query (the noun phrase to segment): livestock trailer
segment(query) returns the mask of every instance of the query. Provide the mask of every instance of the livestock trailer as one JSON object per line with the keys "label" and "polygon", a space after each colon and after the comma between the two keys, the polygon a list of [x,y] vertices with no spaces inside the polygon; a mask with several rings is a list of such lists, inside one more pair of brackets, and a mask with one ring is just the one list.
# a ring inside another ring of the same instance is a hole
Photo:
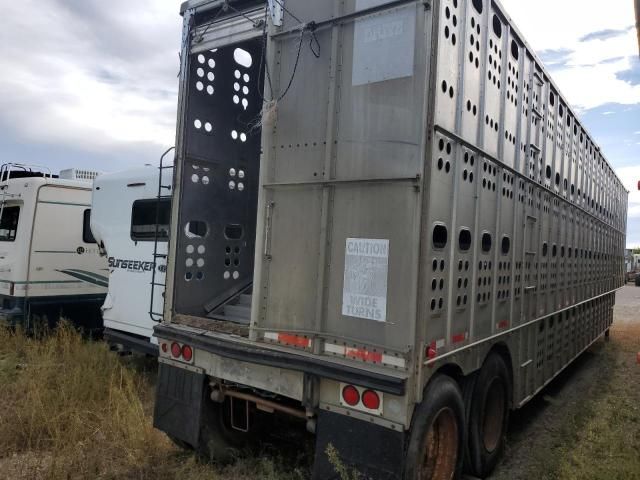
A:
{"label": "livestock trailer", "polygon": [[492,470],[502,452],[509,411],[523,405],[610,328],[615,290],[623,285],[627,193],[598,147],[498,1],[428,0],[219,1],[190,1],[181,6],[184,20],[175,175],[164,320],[154,329],[161,349],[154,424],[181,442],[214,457],[257,436],[268,413],[298,418],[315,437],[314,479],[337,478],[326,452],[331,445],[343,461],[368,478],[451,479],[464,469],[482,478]]}
{"label": "livestock trailer", "polygon": [[34,326],[34,321],[39,318],[52,327],[62,316],[89,330],[101,329],[100,306],[104,300],[107,286],[106,262],[98,256],[98,249],[90,228],[91,206],[91,183],[97,172],[79,169],[65,170],[54,176],[47,169],[18,164],[4,164],[0,170],[0,322],[6,326],[21,326],[30,331]]}
{"label": "livestock trailer", "polygon": [[[168,176],[164,182],[167,195],[158,200],[159,175],[156,167],[147,166],[139,168],[98,176],[93,185],[91,228],[103,256],[107,258],[109,273],[109,288],[102,310],[105,339],[112,345],[120,349],[136,351],[149,354],[157,354],[157,340],[153,335],[154,320],[150,314],[150,297],[152,278],[156,278],[158,284],[163,282],[166,269],[166,249],[169,227],[171,185]],[[161,312],[163,304],[163,290],[155,288],[152,311]]]}

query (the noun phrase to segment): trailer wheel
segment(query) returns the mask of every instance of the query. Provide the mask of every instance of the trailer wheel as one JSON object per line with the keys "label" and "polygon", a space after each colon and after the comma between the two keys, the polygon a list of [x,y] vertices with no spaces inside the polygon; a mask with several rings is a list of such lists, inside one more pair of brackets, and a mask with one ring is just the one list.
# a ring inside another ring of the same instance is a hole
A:
{"label": "trailer wheel", "polygon": [[414,415],[407,454],[405,480],[451,480],[459,477],[462,468],[465,433],[464,405],[461,391],[457,384],[452,378],[445,375],[437,375],[429,384],[425,392],[422,402],[417,406]]}
{"label": "trailer wheel", "polygon": [[468,409],[468,437],[466,471],[483,479],[492,472],[501,456],[504,447],[511,400],[511,381],[508,369],[504,361],[500,355],[493,353],[486,359],[473,385],[473,391]]}
{"label": "trailer wheel", "polygon": [[196,450],[200,457],[207,461],[219,463],[229,463],[236,459],[239,455],[241,450],[248,445],[249,436],[233,429],[230,425],[229,417],[230,405],[228,397],[223,403],[216,403],[208,399],[201,426],[200,433],[199,444]]}
{"label": "trailer wheel", "polygon": [[640,287],[640,273],[636,273],[635,280],[635,286]]}

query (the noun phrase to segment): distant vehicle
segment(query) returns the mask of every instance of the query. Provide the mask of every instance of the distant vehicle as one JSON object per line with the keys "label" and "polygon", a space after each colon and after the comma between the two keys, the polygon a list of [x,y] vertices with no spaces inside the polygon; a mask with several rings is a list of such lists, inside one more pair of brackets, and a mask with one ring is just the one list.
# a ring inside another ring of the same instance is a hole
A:
{"label": "distant vehicle", "polygon": [[65,170],[54,176],[44,168],[19,164],[5,164],[0,169],[0,320],[3,325],[18,326],[31,330],[39,317],[52,327],[62,316],[85,329],[98,330],[102,325],[100,309],[107,291],[106,261],[98,256],[98,248],[90,229],[91,205],[91,183],[97,172],[77,169]]}
{"label": "distant vehicle", "polygon": [[[166,260],[155,262],[154,251],[157,221],[158,251],[159,259],[167,250],[171,198],[157,199],[159,177],[157,167],[146,166],[141,168],[110,174],[100,175],[94,183],[91,226],[102,254],[108,256],[109,276],[109,290],[102,308],[106,341],[119,348],[157,355],[157,341],[153,334],[154,322],[151,317],[149,299],[154,268],[158,284],[163,282],[166,269]],[[162,312],[164,288],[155,290],[153,311]]]}
{"label": "distant vehicle", "polygon": [[626,282],[634,282],[636,286],[640,286],[640,254],[634,254],[629,252],[625,259],[626,275]]}

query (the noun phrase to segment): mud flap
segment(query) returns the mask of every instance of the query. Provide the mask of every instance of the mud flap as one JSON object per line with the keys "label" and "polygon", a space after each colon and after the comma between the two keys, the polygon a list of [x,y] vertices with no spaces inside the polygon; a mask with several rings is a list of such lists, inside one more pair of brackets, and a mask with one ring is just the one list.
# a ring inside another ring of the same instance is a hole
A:
{"label": "mud flap", "polygon": [[154,427],[166,433],[170,436],[187,443],[194,448],[198,446],[202,415],[202,410],[205,380],[205,374],[190,371],[162,363],[160,363],[156,391],[156,399],[154,411]]}
{"label": "mud flap", "polygon": [[336,471],[335,466],[327,456],[327,446],[332,445],[344,466],[349,470],[357,471],[360,479],[393,480],[401,480],[404,468],[405,446],[406,436],[404,432],[396,431],[367,422],[331,412],[321,411],[318,416],[314,467],[312,479],[317,480],[339,480],[340,476]]}

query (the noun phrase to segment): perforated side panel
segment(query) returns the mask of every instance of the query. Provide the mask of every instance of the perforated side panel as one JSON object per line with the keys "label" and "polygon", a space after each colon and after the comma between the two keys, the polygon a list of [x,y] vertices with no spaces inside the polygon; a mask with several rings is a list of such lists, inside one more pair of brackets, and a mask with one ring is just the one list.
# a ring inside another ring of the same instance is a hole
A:
{"label": "perforated side panel", "polygon": [[185,113],[185,149],[181,182],[181,199],[177,242],[175,308],[179,314],[203,315],[251,284],[253,272],[261,129],[259,119],[262,102],[258,92],[262,90],[262,78],[258,78],[261,50],[261,40],[253,40],[229,46],[191,55],[188,79],[188,98]]}

